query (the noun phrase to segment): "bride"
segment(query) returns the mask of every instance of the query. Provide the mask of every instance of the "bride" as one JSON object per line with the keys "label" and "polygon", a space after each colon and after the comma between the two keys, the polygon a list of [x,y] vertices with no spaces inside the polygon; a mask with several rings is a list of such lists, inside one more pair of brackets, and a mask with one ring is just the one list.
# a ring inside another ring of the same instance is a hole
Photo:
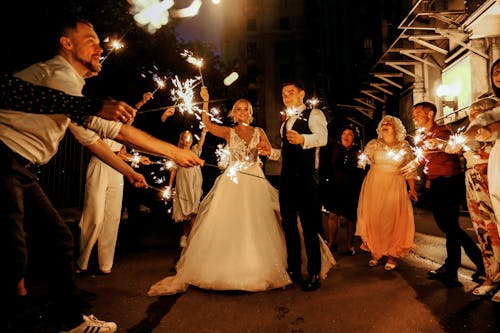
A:
{"label": "bride", "polygon": [[[167,295],[186,291],[189,285],[212,290],[237,290],[255,292],[284,287],[292,283],[287,273],[287,258],[286,245],[282,229],[277,190],[268,182],[262,170],[262,164],[257,151],[257,145],[271,145],[265,133],[261,128],[251,126],[253,110],[249,101],[241,99],[235,103],[229,115],[236,123],[235,127],[222,126],[212,123],[207,115],[209,94],[206,87],[202,87],[201,94],[204,101],[202,119],[205,126],[211,133],[226,140],[229,153],[229,164],[224,173],[217,178],[213,187],[201,203],[196,221],[176,267],[177,275],[167,277],[151,286],[148,292],[149,296]],[[320,242],[322,246],[322,278],[336,262],[324,242]]]}

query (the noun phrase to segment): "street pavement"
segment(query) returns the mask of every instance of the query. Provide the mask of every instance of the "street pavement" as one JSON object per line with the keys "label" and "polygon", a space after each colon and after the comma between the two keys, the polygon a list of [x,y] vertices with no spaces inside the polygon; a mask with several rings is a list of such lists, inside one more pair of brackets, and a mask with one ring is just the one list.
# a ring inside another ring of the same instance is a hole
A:
{"label": "street pavement", "polygon": [[[391,272],[384,271],[383,266],[368,268],[369,254],[359,249],[355,257],[334,252],[337,263],[318,291],[306,293],[295,286],[258,293],[230,292],[216,292],[191,288],[184,294],[172,296],[150,297],[146,294],[150,285],[167,275],[174,274],[174,265],[180,253],[177,244],[181,230],[169,221],[150,221],[142,243],[146,248],[145,252],[131,252],[126,249],[120,251],[111,276],[91,275],[80,277],[80,287],[98,294],[93,306],[94,313],[104,319],[117,321],[120,332],[153,332],[157,333],[178,332],[482,332],[499,332],[500,324],[499,305],[486,298],[475,297],[470,293],[476,285],[471,279],[471,264],[466,259],[458,275],[463,287],[448,288],[438,281],[426,279],[427,271],[438,267],[444,258],[444,239],[436,228],[429,211],[416,209],[415,213],[417,226],[416,249],[410,256],[400,262],[396,270]],[[465,215],[460,222],[471,233],[470,222]]]}
{"label": "street pavement", "polygon": [[[152,212],[146,213],[139,228],[123,222],[113,272],[109,275],[99,275],[91,271],[78,277],[78,283],[81,288],[96,295],[92,302],[92,313],[101,319],[115,321],[118,325],[118,332],[146,333],[207,332],[338,332],[342,333],[361,332],[476,332],[487,333],[500,331],[500,305],[487,298],[472,296],[471,291],[477,284],[471,281],[472,267],[465,259],[459,273],[462,287],[448,288],[440,282],[426,279],[427,271],[439,267],[444,258],[444,240],[427,210],[415,209],[417,231],[415,251],[399,263],[395,271],[384,271],[383,265],[373,268],[368,266],[369,254],[359,249],[354,257],[341,253],[346,249],[340,244],[339,252],[334,253],[337,263],[319,289],[313,292],[303,292],[297,286],[257,293],[207,291],[192,287],[184,294],[158,297],[147,297],[147,291],[150,285],[168,275],[174,274],[174,265],[180,254],[178,242],[182,227],[163,216]],[[470,220],[463,216],[460,223],[471,233]],[[39,328],[44,326],[39,324],[37,332],[51,332]]]}

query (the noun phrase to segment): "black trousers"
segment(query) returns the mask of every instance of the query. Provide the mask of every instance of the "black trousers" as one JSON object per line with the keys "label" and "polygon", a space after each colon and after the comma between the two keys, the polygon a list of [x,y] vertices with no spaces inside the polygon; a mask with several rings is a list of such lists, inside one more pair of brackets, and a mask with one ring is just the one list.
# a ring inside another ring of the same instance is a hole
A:
{"label": "black trousers", "polygon": [[80,296],[80,290],[76,287],[73,261],[74,243],[70,230],[39,184],[35,175],[30,171],[28,162],[0,142],[0,172],[2,176],[0,183],[0,190],[4,199],[0,201],[0,242],[3,270],[2,274],[6,282],[2,287],[2,295],[7,295],[4,300],[8,302],[16,295],[16,285],[21,278],[27,278],[26,273],[29,256],[27,244],[27,235],[43,245],[47,251],[44,264],[46,270],[50,296],[56,310],[66,324],[74,324],[82,321],[82,311],[88,306]]}
{"label": "black trousers", "polygon": [[312,176],[306,177],[302,177],[299,175],[287,175],[280,178],[279,198],[282,221],[286,241],[288,256],[288,270],[300,274],[301,270],[301,251],[300,238],[297,223],[299,218],[302,226],[307,260],[307,270],[310,275],[319,275],[321,268],[321,257],[319,239],[318,235],[322,229],[321,204],[319,198],[319,181],[314,180]]}
{"label": "black trousers", "polygon": [[437,225],[445,235],[446,239],[446,243],[447,257],[445,261],[445,265],[447,269],[453,272],[457,271],[461,264],[461,247],[463,247],[465,252],[478,269],[484,269],[481,252],[478,246],[470,236],[460,227],[459,218],[460,206],[464,192],[464,179],[462,174],[446,177],[441,177],[432,180],[428,191],[430,207]]}

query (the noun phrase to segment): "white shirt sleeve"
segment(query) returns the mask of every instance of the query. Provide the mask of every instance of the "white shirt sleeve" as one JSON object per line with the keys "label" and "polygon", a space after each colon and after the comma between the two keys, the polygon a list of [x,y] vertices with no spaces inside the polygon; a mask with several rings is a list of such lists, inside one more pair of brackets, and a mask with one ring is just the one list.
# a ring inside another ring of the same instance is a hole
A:
{"label": "white shirt sleeve", "polygon": [[84,146],[88,146],[95,143],[99,138],[100,138],[98,134],[91,130],[87,128],[81,126],[74,122],[72,122],[68,125],[70,130],[77,140],[79,142]]}
{"label": "white shirt sleeve", "polygon": [[314,108],[311,112],[308,123],[312,134],[303,134],[304,138],[304,144],[302,145],[303,149],[307,149],[324,146],[327,144],[328,138],[327,121],[325,116],[322,111]]}
{"label": "white shirt sleeve", "polygon": [[268,159],[277,161],[278,160],[281,158],[281,149],[273,148],[271,148],[271,152],[269,156],[268,155]]}
{"label": "white shirt sleeve", "polygon": [[115,121],[106,120],[97,116],[89,116],[85,124],[87,127],[97,133],[101,138],[105,138],[114,139],[119,133],[123,124],[123,123]]}

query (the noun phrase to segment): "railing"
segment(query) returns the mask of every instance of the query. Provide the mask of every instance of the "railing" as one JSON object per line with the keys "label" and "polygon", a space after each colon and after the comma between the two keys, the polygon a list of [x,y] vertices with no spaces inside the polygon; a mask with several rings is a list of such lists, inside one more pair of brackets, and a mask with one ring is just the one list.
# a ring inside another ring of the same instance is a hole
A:
{"label": "railing", "polygon": [[56,208],[82,207],[85,187],[86,171],[90,156],[90,152],[85,148],[74,138],[72,134],[68,131],[59,146],[59,150],[49,163],[39,168],[38,173],[40,183]]}

